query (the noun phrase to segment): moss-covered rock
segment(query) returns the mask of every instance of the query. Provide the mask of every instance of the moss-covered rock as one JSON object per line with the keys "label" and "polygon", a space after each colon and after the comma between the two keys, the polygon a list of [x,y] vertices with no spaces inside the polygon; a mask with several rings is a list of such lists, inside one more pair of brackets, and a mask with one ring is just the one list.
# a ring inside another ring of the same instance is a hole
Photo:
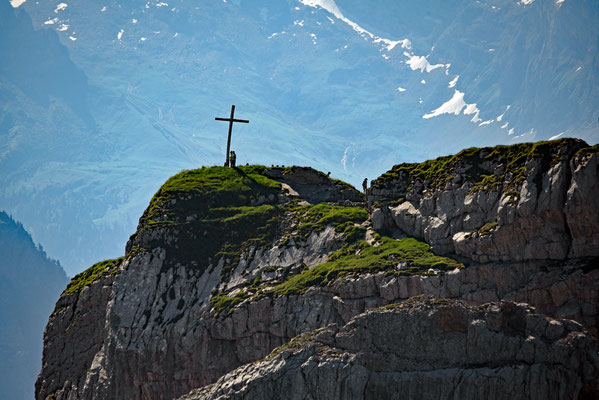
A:
{"label": "moss-covered rock", "polygon": [[302,294],[313,286],[323,286],[339,278],[349,275],[357,275],[384,271],[388,273],[402,276],[431,273],[428,271],[446,271],[464,267],[464,265],[450,258],[438,256],[432,253],[429,245],[412,238],[406,238],[398,240],[383,236],[379,236],[377,241],[372,244],[362,241],[347,245],[332,254],[327,262],[290,277],[272,289],[273,293],[279,295]]}
{"label": "moss-covered rock", "polygon": [[92,283],[105,276],[113,275],[118,273],[118,268],[120,264],[124,259],[124,257],[119,257],[121,258],[107,260],[99,262],[74,277],[63,292],[62,295],[66,295],[81,290],[83,287],[91,285]]}
{"label": "moss-covered rock", "polygon": [[454,155],[441,157],[419,163],[404,163],[396,165],[390,170],[372,182],[372,188],[384,188],[390,181],[401,180],[414,184],[418,182],[422,184],[423,190],[442,189],[450,182],[458,178],[462,178],[471,183],[471,191],[492,190],[503,184],[509,187],[513,188],[521,184],[526,178],[526,163],[533,159],[541,159],[542,168],[546,169],[560,161],[570,159],[576,152],[591,149],[583,140],[565,138],[553,141],[545,141],[480,148],[473,147],[461,151]]}

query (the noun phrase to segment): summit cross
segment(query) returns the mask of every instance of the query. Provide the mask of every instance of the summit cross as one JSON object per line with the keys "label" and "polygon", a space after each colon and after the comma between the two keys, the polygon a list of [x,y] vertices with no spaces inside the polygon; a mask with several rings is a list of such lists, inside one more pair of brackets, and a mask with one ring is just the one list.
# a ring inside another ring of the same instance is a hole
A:
{"label": "summit cross", "polygon": [[249,123],[249,120],[245,120],[237,119],[234,118],[235,106],[236,105],[232,105],[230,118],[223,118],[215,117],[215,120],[220,121],[228,121],[229,123],[228,137],[227,141],[226,160],[225,165],[226,167],[230,166],[229,158],[230,150],[231,136],[233,124],[235,122],[245,123]]}

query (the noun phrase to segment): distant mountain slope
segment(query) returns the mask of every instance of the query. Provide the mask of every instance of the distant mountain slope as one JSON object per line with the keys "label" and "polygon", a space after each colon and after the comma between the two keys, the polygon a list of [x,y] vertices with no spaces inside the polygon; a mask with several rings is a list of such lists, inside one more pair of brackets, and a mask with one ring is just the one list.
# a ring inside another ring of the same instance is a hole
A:
{"label": "distant mountain slope", "polygon": [[0,385],[2,392],[1,398],[19,400],[30,400],[33,396],[35,378],[39,372],[41,364],[43,330],[56,300],[66,284],[67,278],[59,263],[47,257],[41,246],[36,246],[22,224],[17,222],[4,212],[0,212],[0,322]]}

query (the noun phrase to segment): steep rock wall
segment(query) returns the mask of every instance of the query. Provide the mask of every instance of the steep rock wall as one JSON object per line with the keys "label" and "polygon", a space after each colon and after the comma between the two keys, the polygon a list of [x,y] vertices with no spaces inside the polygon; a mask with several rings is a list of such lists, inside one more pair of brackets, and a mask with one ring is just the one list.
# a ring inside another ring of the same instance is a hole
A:
{"label": "steep rock wall", "polygon": [[[93,280],[93,267],[74,280],[72,292],[63,294],[51,319],[46,332],[44,362],[36,387],[38,399],[151,398],[171,398],[211,382],[237,366],[260,358],[295,335],[296,328],[275,336],[253,325],[250,330],[229,314],[238,302],[253,293],[253,282],[267,283],[322,263],[347,240],[347,230],[368,217],[362,205],[363,196],[354,189],[331,180],[325,175],[310,168],[264,169],[251,168],[234,170],[219,168],[185,172],[164,184],[140,220],[139,228],[127,245],[127,256],[106,276]],[[282,185],[272,180],[264,180],[267,175],[284,178]],[[322,207],[314,207],[309,201],[318,202],[323,199],[329,200]],[[345,231],[334,228],[341,223]]]}
{"label": "steep rock wall", "polygon": [[[116,273],[87,284],[74,295],[63,296],[67,311],[84,304],[93,318],[93,329],[66,324],[59,305],[49,324],[45,342],[44,365],[37,384],[37,398],[84,399],[123,397],[137,399],[171,398],[213,382],[238,366],[258,360],[299,334],[331,324],[343,325],[362,312],[424,294],[440,298],[456,298],[472,305],[501,300],[524,301],[550,317],[577,319],[596,337],[598,330],[599,269],[592,244],[597,235],[592,218],[598,207],[588,199],[597,190],[590,166],[597,162],[595,151],[578,142],[563,141],[554,153],[552,146],[530,151],[514,165],[506,166],[500,182],[487,177],[485,182],[500,193],[497,197],[522,198],[514,182],[524,185],[528,166],[537,162],[555,167],[567,159],[573,175],[584,177],[569,185],[564,195],[574,199],[567,205],[575,234],[551,231],[559,240],[571,236],[568,248],[579,248],[576,258],[567,258],[571,250],[552,261],[540,251],[532,258],[486,257],[494,253],[461,254],[468,262],[465,269],[453,260],[440,258],[420,249],[417,256],[389,243],[397,242],[372,231],[360,204],[361,194],[309,168],[267,169],[252,166],[236,170],[213,168],[184,172],[165,182],[142,217],[137,232],[130,238],[125,259],[119,262]],[[439,241],[425,232],[435,232],[438,211],[453,212],[451,207],[437,207],[446,192],[451,197],[477,187],[480,193],[488,192],[464,176],[462,185],[439,188],[439,182],[413,179],[400,170],[375,183],[368,200],[376,207],[370,220],[376,228],[410,231],[393,210],[407,203],[418,213],[424,236],[437,251],[454,252],[454,243]],[[474,227],[473,237],[478,238],[499,227],[528,230],[528,223],[513,225],[532,217],[513,212],[514,224],[499,222],[486,230]],[[497,167],[479,149],[469,153],[478,172]],[[277,291],[277,285],[296,279],[302,284],[292,290]],[[103,294],[80,304],[84,291]],[[442,170],[436,174],[446,183],[456,177]],[[65,339],[67,330],[80,341],[74,347]],[[473,213],[464,212],[446,220],[475,218]],[[515,170],[522,172],[523,182],[512,180]],[[78,361],[75,366],[67,361],[69,350]],[[537,216],[536,222],[552,224]],[[81,352],[83,342],[91,349]],[[424,208],[434,214],[424,217]]]}
{"label": "steep rock wall", "polygon": [[[597,299],[599,295],[599,269],[589,269],[589,265],[548,266],[544,263],[491,264],[471,267],[451,273],[430,276],[386,277],[384,273],[339,279],[327,287],[315,287],[302,295],[268,297],[255,301],[247,300],[237,305],[229,315],[216,315],[209,302],[210,293],[218,281],[218,273],[185,277],[184,269],[160,274],[162,251],[153,255],[141,254],[134,257],[130,266],[119,275],[112,288],[112,299],[105,314],[95,316],[106,325],[98,329],[94,342],[103,344],[95,347],[95,357],[86,357],[86,363],[63,369],[64,379],[77,371],[86,371],[70,391],[76,395],[61,398],[96,398],[122,396],[130,398],[167,398],[213,382],[233,368],[259,359],[300,333],[311,331],[331,323],[343,325],[364,311],[424,294],[440,298],[460,298],[471,304],[507,299],[532,304],[543,314],[582,321],[596,336],[599,323]],[[179,305],[182,299],[198,299],[196,303]],[[84,337],[93,338],[84,331],[78,331]],[[56,368],[62,361],[55,361],[52,366]]]}
{"label": "steep rock wall", "polygon": [[525,305],[508,302],[486,304],[478,307],[468,307],[458,302],[443,300],[420,300],[360,314],[344,326],[332,325],[297,337],[261,361],[244,366],[224,376],[216,384],[192,392],[181,399],[191,400],[260,398],[265,399],[392,399],[407,398],[430,399],[573,399],[584,398],[597,390],[599,363],[596,341],[589,336],[580,325],[572,321],[546,318]]}
{"label": "steep rock wall", "polygon": [[80,291],[64,294],[60,297],[45,329],[42,371],[36,383],[36,398],[48,398],[75,399],[80,398],[79,393],[86,385],[88,371],[98,354],[107,335],[105,324],[108,301],[111,295],[114,276],[107,276],[99,279],[91,285],[83,287]]}
{"label": "steep rock wall", "polygon": [[599,255],[599,146],[590,147],[581,140],[565,139],[559,141],[517,145],[503,148],[468,149],[454,156],[433,160],[420,164],[400,164],[374,181],[368,197],[369,203],[374,206],[373,219],[376,228],[398,228],[410,236],[424,239],[434,251],[443,254],[455,254],[477,262],[535,260],[558,260]]}

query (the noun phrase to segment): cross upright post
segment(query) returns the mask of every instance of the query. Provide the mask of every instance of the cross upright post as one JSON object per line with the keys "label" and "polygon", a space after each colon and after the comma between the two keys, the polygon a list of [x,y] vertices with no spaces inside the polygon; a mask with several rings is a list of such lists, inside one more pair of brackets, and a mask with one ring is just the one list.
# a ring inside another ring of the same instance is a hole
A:
{"label": "cross upright post", "polygon": [[230,152],[230,148],[231,138],[233,123],[236,122],[245,123],[249,123],[249,120],[245,120],[237,119],[234,118],[235,106],[236,105],[232,105],[230,118],[223,118],[215,117],[215,120],[220,121],[225,121],[229,122],[229,126],[227,143],[226,158],[225,166],[230,166],[229,156]]}

